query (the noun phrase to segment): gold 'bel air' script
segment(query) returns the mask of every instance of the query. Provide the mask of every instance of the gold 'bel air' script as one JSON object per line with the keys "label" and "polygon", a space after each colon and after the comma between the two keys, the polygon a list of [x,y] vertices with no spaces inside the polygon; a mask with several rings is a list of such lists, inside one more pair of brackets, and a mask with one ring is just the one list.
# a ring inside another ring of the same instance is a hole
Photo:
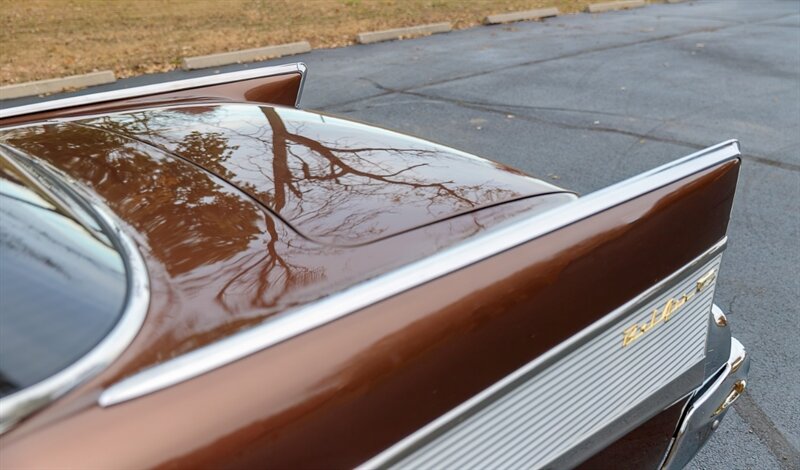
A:
{"label": "gold 'bel air' script", "polygon": [[648,321],[641,323],[636,323],[630,326],[623,331],[623,339],[622,346],[625,347],[632,343],[661,323],[665,323],[698,294],[708,287],[716,277],[716,269],[712,269],[697,280],[693,290],[677,298],[671,298],[661,307],[653,310]]}

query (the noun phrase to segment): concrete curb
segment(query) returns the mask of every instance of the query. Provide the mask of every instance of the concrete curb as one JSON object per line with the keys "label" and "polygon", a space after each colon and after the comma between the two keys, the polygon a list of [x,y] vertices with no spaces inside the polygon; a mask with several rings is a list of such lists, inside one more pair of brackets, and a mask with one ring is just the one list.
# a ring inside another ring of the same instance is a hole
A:
{"label": "concrete curb", "polygon": [[310,44],[306,41],[291,43],[243,50],[202,56],[188,57],[182,59],[182,68],[185,70],[191,70],[252,61],[270,59],[279,57],[307,52],[311,50]]}
{"label": "concrete curb", "polygon": [[[187,70],[198,69],[274,58],[312,51],[308,40],[291,43],[202,56],[188,57],[182,59],[182,69]],[[112,71],[102,71],[86,74],[10,85],[0,86],[0,100],[5,100],[58,92],[74,88],[82,88],[116,82],[116,77]],[[448,32],[452,30],[452,25],[448,22],[437,23],[378,31],[358,33],[356,38],[358,43],[367,44],[409,37]],[[536,20],[557,16],[561,13],[553,7],[485,16],[484,21],[487,25],[529,20]],[[590,13],[596,13],[642,7],[647,5],[646,0],[621,0],[609,2],[589,4],[585,10]],[[683,3],[689,0],[665,0],[668,4]]]}
{"label": "concrete curb", "polygon": [[586,11],[590,13],[598,13],[610,11],[619,10],[642,7],[646,6],[646,2],[643,0],[623,0],[611,2],[590,4],[587,7]]}
{"label": "concrete curb", "polygon": [[8,85],[0,87],[0,100],[4,100],[50,93],[57,93],[68,89],[89,87],[90,86],[111,83],[117,81],[113,71],[101,71],[96,72],[59,78]]}
{"label": "concrete curb", "polygon": [[448,22],[436,23],[403,28],[399,28],[380,31],[359,33],[357,35],[357,42],[361,44],[368,44],[378,42],[385,41],[407,37],[448,32],[452,30],[452,25]]}
{"label": "concrete curb", "polygon": [[555,17],[559,15],[559,10],[553,6],[549,8],[546,8],[500,14],[486,16],[484,20],[484,24],[497,24],[528,20],[537,20],[550,17]]}

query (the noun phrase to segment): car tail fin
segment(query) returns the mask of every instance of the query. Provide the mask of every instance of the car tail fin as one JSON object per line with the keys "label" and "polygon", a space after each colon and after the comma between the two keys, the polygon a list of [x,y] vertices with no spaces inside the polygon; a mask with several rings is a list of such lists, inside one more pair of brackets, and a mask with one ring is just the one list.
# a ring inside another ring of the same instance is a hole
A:
{"label": "car tail fin", "polygon": [[307,68],[304,63],[294,63],[205,76],[122,89],[42,102],[0,110],[0,125],[4,126],[53,118],[85,115],[129,109],[149,105],[186,101],[201,102],[208,101],[251,102],[275,104],[293,107],[299,105]]}
{"label": "car tail fin", "polygon": [[[106,390],[99,400],[107,407],[189,379],[352,314],[362,315],[381,307],[381,318],[390,318],[395,313],[408,322],[408,316],[453,315],[454,323],[474,321],[460,310],[431,312],[418,308],[409,313],[406,303],[423,295],[437,300],[425,308],[439,309],[451,299],[452,305],[479,305],[504,317],[496,323],[468,329],[468,335],[447,335],[458,340],[466,364],[472,355],[494,346],[507,353],[497,361],[476,361],[473,366],[488,368],[466,380],[502,376],[569,340],[599,321],[605,321],[630,302],[700,262],[706,262],[723,247],[740,162],[738,142],[729,141],[707,149],[540,214],[495,229],[439,253],[314,302],[289,310],[259,325],[131,376]],[[624,331],[615,332],[615,342],[623,348]],[[491,323],[491,315],[478,320]],[[532,330],[538,340],[530,342]],[[445,321],[449,328],[460,328]]]}
{"label": "car tail fin", "polygon": [[[446,274],[381,303],[381,321],[389,322],[395,317],[430,325],[384,346],[398,358],[411,357],[426,369],[415,378],[444,402],[460,403],[366,463],[362,469],[393,465],[412,468],[421,465],[434,467],[487,466],[571,468],[698,387],[705,378],[706,339],[721,258],[740,164],[738,143],[725,142],[528,219],[520,221],[450,250],[439,262],[461,263],[461,270],[451,265]],[[429,348],[421,353],[407,350],[411,341]],[[425,305],[426,312],[409,311],[408,305]]]}
{"label": "car tail fin", "polygon": [[[258,370],[263,381],[243,380],[237,396],[266,401],[265,394],[293,397],[320,385],[320,376],[299,374],[294,381],[274,380],[299,365],[292,351],[302,351],[302,364],[325,364],[336,396],[302,418],[320,439],[309,442],[317,449],[332,445],[327,437],[341,431],[341,416],[347,416],[348,430],[368,432],[344,467],[366,461],[361,468],[399,467],[572,467],[696,389],[704,378],[706,338],[715,282],[740,165],[738,143],[726,142],[545,212],[498,227],[441,252],[319,300],[291,309],[258,325],[135,374],[110,386],[99,397],[100,406],[108,407],[191,380],[177,393],[205,394],[214,378],[200,376],[225,366],[229,377]],[[303,449],[275,434],[272,443],[290,462]],[[395,423],[375,437],[375,423]]]}

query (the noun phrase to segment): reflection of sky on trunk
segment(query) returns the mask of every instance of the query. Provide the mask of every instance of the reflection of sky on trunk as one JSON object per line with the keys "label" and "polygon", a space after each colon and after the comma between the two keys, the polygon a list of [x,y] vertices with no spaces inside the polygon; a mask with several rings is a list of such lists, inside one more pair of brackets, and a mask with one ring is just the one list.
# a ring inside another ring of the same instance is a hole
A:
{"label": "reflection of sky on trunk", "polygon": [[5,183],[0,200],[0,303],[3,313],[0,317],[0,370],[7,379],[19,386],[27,386],[49,376],[78,359],[100,341],[115,324],[123,304],[126,286],[124,266],[118,254],[111,248],[95,238],[80,225],[53,210],[50,205],[37,205],[35,196],[19,188],[5,192],[17,185]]}
{"label": "reflection of sky on trunk", "polygon": [[419,139],[345,120],[288,108],[276,108],[242,104],[179,107],[131,112],[92,119],[84,123],[152,142],[217,174],[239,187],[268,207],[301,233],[321,242],[344,245],[365,243],[460,213],[542,191],[544,185],[501,169],[495,164],[473,156]]}

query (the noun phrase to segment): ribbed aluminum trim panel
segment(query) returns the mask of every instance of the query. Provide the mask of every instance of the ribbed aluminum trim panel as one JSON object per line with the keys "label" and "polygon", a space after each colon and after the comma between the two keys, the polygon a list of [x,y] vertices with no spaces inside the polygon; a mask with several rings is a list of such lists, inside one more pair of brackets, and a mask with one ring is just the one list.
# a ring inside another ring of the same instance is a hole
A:
{"label": "ribbed aluminum trim panel", "polygon": [[626,347],[622,347],[623,331],[635,323],[644,324],[648,322],[654,309],[662,309],[668,300],[693,291],[699,277],[718,267],[721,259],[719,255],[651,301],[609,326],[606,330],[484,408],[451,428],[395,464],[397,468],[540,468],[562,455],[606,426],[704,359],[708,314],[712,306],[715,281],[689,301],[665,323],[660,323]]}

